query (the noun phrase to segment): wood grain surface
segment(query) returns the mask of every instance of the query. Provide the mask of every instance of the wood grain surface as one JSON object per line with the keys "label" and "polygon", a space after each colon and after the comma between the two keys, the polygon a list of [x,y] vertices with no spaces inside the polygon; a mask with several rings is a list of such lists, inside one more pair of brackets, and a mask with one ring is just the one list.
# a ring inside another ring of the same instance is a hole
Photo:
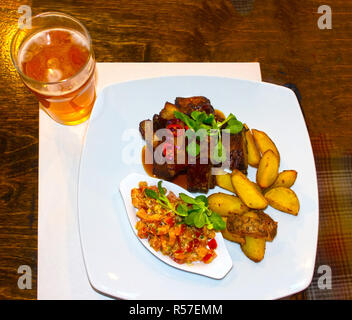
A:
{"label": "wood grain surface", "polygon": [[[351,106],[352,86],[352,2],[343,0],[227,0],[126,0],[122,1],[104,0],[87,1],[51,0],[18,1],[2,0],[0,11],[0,299],[36,299],[38,167],[38,103],[21,82],[12,65],[9,54],[10,41],[17,27],[18,7],[24,4],[31,6],[33,14],[48,11],[61,11],[75,16],[85,24],[91,34],[97,61],[112,62],[134,61],[189,62],[199,61],[206,62],[261,62],[262,80],[292,87],[300,94],[302,108],[312,142],[320,183],[325,170],[325,162],[329,159],[329,170],[339,170],[341,163],[350,164],[352,157],[352,110]],[[17,285],[18,275],[17,270],[20,265],[30,265],[33,272],[33,285],[31,290],[20,290]],[[332,29],[320,30],[317,25],[318,7],[323,4],[331,6],[333,14]],[[321,262],[333,265],[334,261],[324,261],[324,240],[320,233],[317,259]],[[320,198],[321,216],[330,212],[331,205]],[[295,299],[312,298],[308,291],[290,297]],[[335,298],[338,294],[327,290],[320,298]],[[352,250],[352,244],[350,240],[343,250]],[[345,270],[352,272],[350,263]]]}

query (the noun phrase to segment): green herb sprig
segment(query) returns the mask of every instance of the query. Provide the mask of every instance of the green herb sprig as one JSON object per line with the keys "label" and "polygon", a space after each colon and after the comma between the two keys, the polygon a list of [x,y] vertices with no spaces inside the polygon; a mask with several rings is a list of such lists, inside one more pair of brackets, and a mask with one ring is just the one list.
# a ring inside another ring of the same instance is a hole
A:
{"label": "green herb sprig", "polygon": [[175,207],[171,204],[169,200],[166,196],[166,194],[165,190],[162,186],[162,181],[159,181],[158,184],[158,191],[160,192],[157,192],[151,189],[145,189],[145,191],[144,191],[147,197],[154,199],[163,207],[177,214],[179,213],[175,210]]}
{"label": "green herb sprig", "polygon": [[[214,150],[213,159],[218,163],[226,161],[226,151],[222,143],[221,134],[221,130],[224,129],[228,130],[232,134],[236,134],[242,131],[244,125],[231,113],[224,121],[220,122],[215,120],[215,116],[212,114],[209,115],[204,112],[194,111],[191,113],[191,117],[185,114],[178,111],[174,111],[174,117],[184,122],[189,128],[186,133],[187,137],[192,140],[187,147],[187,152],[192,156],[197,156],[200,152],[200,148],[196,141],[195,137],[198,130],[203,129],[205,130],[208,136],[218,136],[218,142]],[[200,137],[201,141],[204,137]]]}
{"label": "green herb sprig", "polygon": [[198,196],[195,198],[190,197],[183,193],[180,193],[179,195],[182,201],[189,205],[193,205],[191,207],[185,206],[187,209],[187,214],[184,219],[185,224],[199,228],[202,228],[205,224],[208,229],[213,229],[217,231],[225,229],[226,225],[224,221],[220,215],[213,211],[208,208],[208,201],[206,196],[202,195]]}
{"label": "green herb sprig", "polygon": [[168,199],[165,194],[165,190],[162,186],[162,181],[158,181],[158,192],[151,189],[145,189],[145,193],[147,197],[154,199],[162,206],[167,209],[182,217],[183,217],[183,221],[186,225],[193,226],[200,228],[206,225],[208,229],[218,231],[225,229],[226,225],[220,215],[213,211],[208,208],[208,200],[206,196],[202,195],[193,198],[183,193],[180,193],[179,196],[183,202],[178,204],[176,208],[172,205]]}

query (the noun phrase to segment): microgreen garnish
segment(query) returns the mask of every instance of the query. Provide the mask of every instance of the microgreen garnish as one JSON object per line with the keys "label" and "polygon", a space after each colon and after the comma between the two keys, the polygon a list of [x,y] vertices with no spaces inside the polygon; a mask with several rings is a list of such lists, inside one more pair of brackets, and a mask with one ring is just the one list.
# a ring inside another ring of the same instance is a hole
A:
{"label": "microgreen garnish", "polygon": [[216,121],[214,115],[212,114],[209,115],[204,112],[197,111],[193,111],[190,117],[187,115],[178,111],[174,111],[174,117],[184,122],[189,128],[186,133],[187,136],[190,142],[187,147],[187,151],[189,155],[196,157],[200,152],[200,148],[196,140],[196,132],[200,140],[204,139],[204,134],[201,133],[204,132],[209,136],[217,136],[218,140],[212,156],[216,163],[220,163],[226,161],[226,151],[222,143],[221,134],[221,130],[224,129],[228,130],[228,132],[232,134],[236,134],[242,131],[244,125],[231,113],[223,122]]}
{"label": "microgreen garnish", "polygon": [[195,199],[185,194],[181,193],[179,195],[182,201],[190,205],[192,205],[191,208],[187,206],[188,211],[188,215],[186,216],[184,220],[187,225],[194,226],[198,228],[202,228],[205,224],[208,229],[213,229],[217,231],[225,229],[226,225],[221,216],[214,212],[208,208],[208,200],[206,196],[202,195],[198,196]]}
{"label": "microgreen garnish", "polygon": [[186,148],[187,152],[190,156],[195,157],[200,153],[200,148],[199,144],[196,143],[196,140],[192,140],[187,146]]}
{"label": "microgreen garnish", "polygon": [[158,191],[160,192],[157,192],[151,189],[145,189],[144,191],[147,197],[154,199],[163,207],[177,214],[179,214],[166,196],[165,190],[162,186],[162,181],[159,181],[158,184]]}
{"label": "microgreen garnish", "polygon": [[176,209],[170,202],[168,198],[166,197],[164,188],[162,188],[162,181],[158,181],[158,192],[151,189],[145,189],[145,193],[147,197],[154,199],[161,205],[165,208],[170,210],[179,216],[183,217],[183,221],[186,225],[193,226],[200,228],[206,225],[208,229],[213,229],[217,231],[225,229],[226,225],[221,216],[214,212],[208,208],[208,200],[206,196],[202,195],[198,196],[195,198],[189,196],[183,193],[180,193],[179,196],[182,201],[183,202],[178,204]]}

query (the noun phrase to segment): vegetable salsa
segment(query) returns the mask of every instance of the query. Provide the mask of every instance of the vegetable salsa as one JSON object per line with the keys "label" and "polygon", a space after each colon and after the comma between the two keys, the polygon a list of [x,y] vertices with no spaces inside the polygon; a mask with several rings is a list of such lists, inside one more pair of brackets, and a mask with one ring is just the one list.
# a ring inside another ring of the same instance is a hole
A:
{"label": "vegetable salsa", "polygon": [[[141,239],[148,239],[149,244],[154,250],[159,251],[168,256],[176,262],[180,264],[201,261],[205,263],[209,263],[217,256],[215,250],[217,246],[213,224],[204,224],[200,228],[190,223],[185,223],[185,214],[178,213],[178,208],[182,208],[181,212],[194,211],[196,204],[191,204],[184,201],[171,192],[167,194],[165,189],[161,187],[161,182],[156,186],[148,186],[146,182],[139,182],[139,188],[131,189],[132,204],[138,209],[137,216],[140,220],[136,224],[138,235]],[[191,198],[196,203],[196,199]]]}

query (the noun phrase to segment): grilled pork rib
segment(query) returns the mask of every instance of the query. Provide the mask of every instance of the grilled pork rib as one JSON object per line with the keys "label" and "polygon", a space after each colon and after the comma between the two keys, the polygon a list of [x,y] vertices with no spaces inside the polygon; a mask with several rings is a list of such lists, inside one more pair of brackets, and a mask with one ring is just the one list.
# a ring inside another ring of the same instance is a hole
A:
{"label": "grilled pork rib", "polygon": [[[194,164],[188,163],[187,155],[185,155],[186,164],[179,164],[167,163],[159,164],[154,157],[153,168],[153,174],[158,177],[167,180],[171,180],[180,174],[187,173],[187,189],[191,192],[201,192],[206,193],[215,186],[214,179],[212,175],[212,164],[209,158],[204,161],[208,164],[203,164],[198,156]],[[175,122],[174,112],[177,111],[184,113],[190,116],[193,111],[205,112],[208,114],[215,114],[214,109],[206,97],[197,96],[187,98],[177,97],[174,104],[166,102],[164,107],[159,114],[155,114],[152,120],[143,120],[139,125],[139,129],[143,139],[146,139],[146,127],[147,121],[153,122],[153,141],[147,141],[148,148],[153,148],[153,152],[161,144],[165,142],[166,138],[161,140],[156,136],[156,132],[160,129],[166,128],[168,124]],[[231,169],[238,169],[247,174],[248,161],[247,160],[247,143],[245,138],[244,129],[241,133],[235,134],[230,134],[230,150],[226,150],[227,154],[227,167]],[[186,126],[181,122],[183,127]]]}

